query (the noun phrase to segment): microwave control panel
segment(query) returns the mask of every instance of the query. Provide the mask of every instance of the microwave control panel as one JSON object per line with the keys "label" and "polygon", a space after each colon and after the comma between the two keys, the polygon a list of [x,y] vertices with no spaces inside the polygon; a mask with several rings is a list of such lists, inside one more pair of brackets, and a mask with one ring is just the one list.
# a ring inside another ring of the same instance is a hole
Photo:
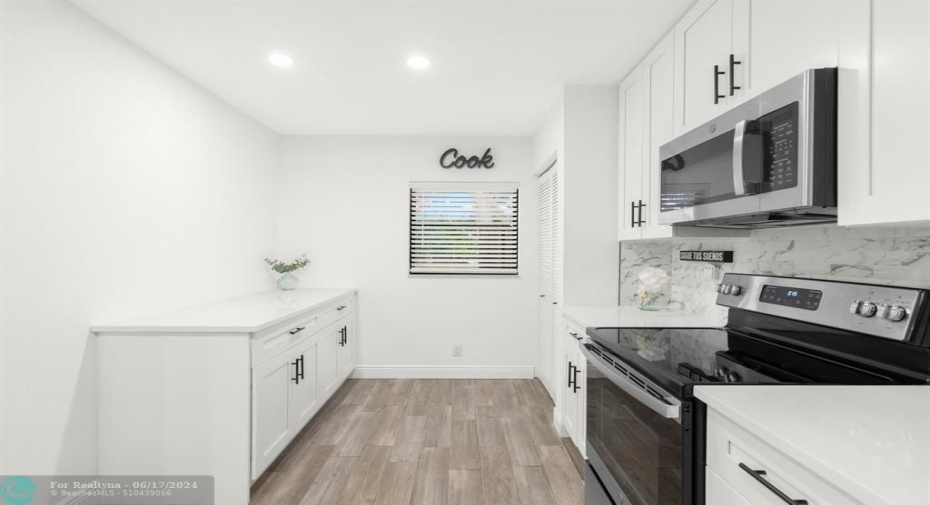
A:
{"label": "microwave control panel", "polygon": [[798,112],[799,104],[795,102],[760,118],[763,125],[764,139],[763,147],[764,151],[764,192],[796,187],[798,183],[797,163],[798,153]]}

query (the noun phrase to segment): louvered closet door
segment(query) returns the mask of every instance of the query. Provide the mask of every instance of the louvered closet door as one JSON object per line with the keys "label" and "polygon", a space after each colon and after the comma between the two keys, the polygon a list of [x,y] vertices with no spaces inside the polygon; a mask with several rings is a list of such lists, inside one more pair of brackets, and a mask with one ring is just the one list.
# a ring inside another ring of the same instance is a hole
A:
{"label": "louvered closet door", "polygon": [[552,377],[554,367],[553,342],[554,307],[556,288],[555,274],[556,270],[556,249],[555,244],[557,233],[554,226],[553,209],[557,207],[557,187],[556,170],[552,168],[540,177],[538,183],[538,223],[539,285],[539,327],[537,369],[536,374],[549,391],[553,392]]}

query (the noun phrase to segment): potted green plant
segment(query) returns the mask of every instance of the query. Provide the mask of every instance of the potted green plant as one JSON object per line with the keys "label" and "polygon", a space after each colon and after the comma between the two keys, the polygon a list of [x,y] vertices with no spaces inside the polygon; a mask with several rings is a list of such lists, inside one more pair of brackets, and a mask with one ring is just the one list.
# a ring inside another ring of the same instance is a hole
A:
{"label": "potted green plant", "polygon": [[296,274],[311,262],[305,255],[302,255],[288,263],[275,259],[265,258],[264,260],[274,275],[278,288],[282,290],[291,290],[297,288],[299,284],[299,280]]}

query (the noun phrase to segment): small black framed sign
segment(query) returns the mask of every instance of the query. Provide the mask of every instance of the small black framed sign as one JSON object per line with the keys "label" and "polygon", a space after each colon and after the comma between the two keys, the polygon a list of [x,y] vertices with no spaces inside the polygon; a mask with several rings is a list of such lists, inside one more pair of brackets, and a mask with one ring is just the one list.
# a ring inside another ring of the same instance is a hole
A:
{"label": "small black framed sign", "polygon": [[687,251],[683,250],[679,252],[679,261],[695,261],[721,263],[733,263],[733,251]]}

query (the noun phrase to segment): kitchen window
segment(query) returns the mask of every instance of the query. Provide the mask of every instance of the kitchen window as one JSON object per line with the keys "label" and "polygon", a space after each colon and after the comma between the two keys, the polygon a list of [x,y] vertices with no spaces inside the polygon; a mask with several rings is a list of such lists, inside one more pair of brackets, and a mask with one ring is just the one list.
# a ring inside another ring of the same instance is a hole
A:
{"label": "kitchen window", "polygon": [[410,251],[409,273],[417,275],[451,274],[456,275],[516,275],[518,271],[518,213],[519,189],[517,183],[412,183],[410,187]]}

